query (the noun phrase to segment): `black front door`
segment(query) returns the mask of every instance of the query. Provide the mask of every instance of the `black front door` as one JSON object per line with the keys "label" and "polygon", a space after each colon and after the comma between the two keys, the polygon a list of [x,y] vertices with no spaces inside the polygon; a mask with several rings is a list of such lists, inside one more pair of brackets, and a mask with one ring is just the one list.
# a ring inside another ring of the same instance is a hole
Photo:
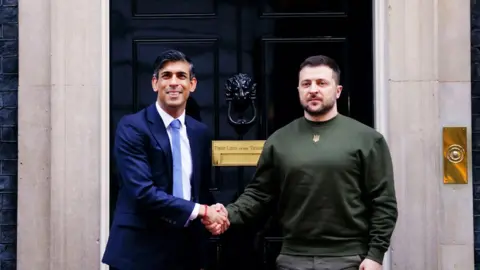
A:
{"label": "black front door", "polygon": [[[198,85],[187,106],[187,113],[208,125],[217,140],[264,140],[274,131],[303,114],[296,88],[298,81],[298,66],[309,55],[323,54],[337,60],[342,70],[341,81],[345,88],[339,101],[339,111],[373,127],[372,5],[370,1],[346,0],[279,0],[275,1],[259,0],[180,0],[176,1],[158,0],[111,0],[111,6],[111,101],[111,133],[113,137],[117,122],[124,115],[141,109],[155,101],[156,97],[150,86],[154,60],[161,51],[172,48],[181,50],[193,59],[196,69]],[[281,244],[281,233],[273,216],[254,227],[233,229],[220,238],[212,237],[210,246],[209,269],[272,269]],[[225,93],[225,82],[237,73],[245,73],[257,84],[255,104],[257,111],[256,122],[242,135],[228,123],[228,109]],[[215,167],[212,182],[212,189],[218,201],[225,204],[234,201],[249,181],[254,171],[254,167]],[[111,209],[115,204],[117,188],[115,163],[111,165]]]}

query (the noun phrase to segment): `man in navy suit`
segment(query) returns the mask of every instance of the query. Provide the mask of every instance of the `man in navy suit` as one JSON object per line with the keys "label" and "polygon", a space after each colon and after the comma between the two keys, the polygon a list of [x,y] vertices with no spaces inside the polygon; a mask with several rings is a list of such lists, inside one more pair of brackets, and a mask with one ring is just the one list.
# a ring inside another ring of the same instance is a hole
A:
{"label": "man in navy suit", "polygon": [[157,102],[136,113],[123,117],[119,122],[115,138],[114,153],[120,180],[120,185],[113,223],[111,228],[110,235],[102,262],[109,265],[111,269],[128,270],[198,270],[205,267],[205,254],[208,235],[200,219],[228,224],[228,219],[221,213],[207,206],[215,203],[209,191],[211,164],[211,139],[208,134],[207,126],[185,115],[186,102],[191,92],[195,90],[197,82],[195,76],[193,63],[181,51],[169,50],[160,55],[155,62],[152,87],[158,95]]}

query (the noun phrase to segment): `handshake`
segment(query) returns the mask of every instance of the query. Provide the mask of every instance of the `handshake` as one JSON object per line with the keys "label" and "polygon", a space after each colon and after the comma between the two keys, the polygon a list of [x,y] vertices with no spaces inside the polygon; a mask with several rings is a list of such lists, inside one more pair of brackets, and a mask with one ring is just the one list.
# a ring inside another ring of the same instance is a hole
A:
{"label": "handshake", "polygon": [[225,207],[221,204],[217,203],[217,204],[210,206],[202,207],[204,211],[200,214],[201,218],[201,222],[205,225],[205,227],[208,231],[214,235],[218,235],[223,233],[229,228],[230,224],[228,217],[228,213]]}

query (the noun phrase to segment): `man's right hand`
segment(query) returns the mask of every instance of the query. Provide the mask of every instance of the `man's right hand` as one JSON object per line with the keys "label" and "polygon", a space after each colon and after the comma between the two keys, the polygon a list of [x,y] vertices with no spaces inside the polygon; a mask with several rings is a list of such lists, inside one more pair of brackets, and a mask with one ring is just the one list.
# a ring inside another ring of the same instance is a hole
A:
{"label": "man's right hand", "polygon": [[[221,204],[218,204],[218,203],[208,208],[207,212],[208,212],[206,217],[202,218],[202,223],[205,225],[206,229],[210,231],[213,235],[217,235],[221,234],[227,230],[230,225],[230,223],[228,219],[228,212],[225,207]],[[215,217],[211,219],[207,216],[209,215],[213,215]],[[209,212],[213,212],[213,214],[211,213]]]}

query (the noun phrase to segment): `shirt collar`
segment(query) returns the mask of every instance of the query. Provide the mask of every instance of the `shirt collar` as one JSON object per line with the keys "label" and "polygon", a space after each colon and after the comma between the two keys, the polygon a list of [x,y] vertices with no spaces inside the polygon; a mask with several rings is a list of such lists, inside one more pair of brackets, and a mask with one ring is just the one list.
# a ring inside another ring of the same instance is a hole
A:
{"label": "shirt collar", "polygon": [[[168,128],[170,124],[176,118],[174,118],[162,109],[157,100],[156,104],[156,108],[162,119],[166,128]],[[182,126],[184,126],[185,122],[185,110],[177,119],[179,120]]]}

